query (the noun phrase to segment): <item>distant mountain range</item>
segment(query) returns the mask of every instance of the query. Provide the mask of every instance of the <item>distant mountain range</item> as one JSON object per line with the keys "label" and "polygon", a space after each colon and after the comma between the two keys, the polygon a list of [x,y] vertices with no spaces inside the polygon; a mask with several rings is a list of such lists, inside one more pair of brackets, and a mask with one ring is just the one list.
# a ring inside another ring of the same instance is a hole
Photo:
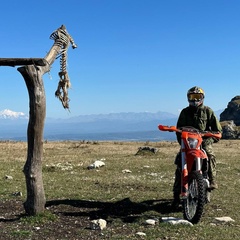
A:
{"label": "distant mountain range", "polygon": [[[157,126],[160,124],[171,125],[175,125],[178,116],[167,112],[162,112],[160,111],[156,113],[144,112],[137,113],[131,112],[101,114],[83,115],[77,116],[66,119],[61,119],[47,118],[45,122],[44,133],[44,138],[50,140],[55,140],[90,139],[94,140],[95,137],[99,140],[105,140],[106,136],[114,138],[118,133],[118,137],[124,133],[140,133],[141,131],[141,136],[147,132],[151,135],[167,137],[174,135],[171,133],[166,133],[158,131]],[[6,109],[1,111],[0,112],[0,140],[5,139],[26,140],[28,119],[29,119],[27,115],[21,112],[16,112]],[[223,111],[219,111],[220,114]]]}

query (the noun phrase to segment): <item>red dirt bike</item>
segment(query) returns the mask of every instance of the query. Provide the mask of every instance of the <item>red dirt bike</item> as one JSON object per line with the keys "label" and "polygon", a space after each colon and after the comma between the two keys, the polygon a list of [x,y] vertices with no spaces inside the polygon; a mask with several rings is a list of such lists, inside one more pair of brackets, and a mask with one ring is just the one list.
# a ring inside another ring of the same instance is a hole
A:
{"label": "red dirt bike", "polygon": [[183,212],[184,219],[185,219],[195,224],[199,222],[202,216],[204,207],[205,204],[210,201],[210,185],[208,177],[208,166],[209,162],[208,157],[205,151],[202,147],[203,136],[205,138],[212,137],[217,139],[221,139],[221,133],[217,132],[208,132],[206,131],[202,132],[192,127],[183,127],[178,129],[174,126],[170,126],[159,125],[158,127],[160,131],[179,132],[181,135],[181,176],[181,193],[180,195],[182,200]]}

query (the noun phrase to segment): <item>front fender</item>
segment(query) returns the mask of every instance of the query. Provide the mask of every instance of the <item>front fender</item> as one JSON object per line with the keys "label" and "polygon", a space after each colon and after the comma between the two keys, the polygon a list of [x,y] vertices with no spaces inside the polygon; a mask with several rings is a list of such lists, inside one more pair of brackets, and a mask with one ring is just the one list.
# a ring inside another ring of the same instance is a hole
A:
{"label": "front fender", "polygon": [[188,159],[189,156],[190,158],[193,157],[198,157],[203,159],[208,157],[207,156],[206,153],[205,153],[199,149],[192,149],[188,150],[186,154]]}
{"label": "front fender", "polygon": [[186,153],[187,168],[189,172],[192,170],[194,163],[194,159],[197,158],[203,159],[207,159],[207,157],[206,153],[202,151],[199,149],[189,149]]}

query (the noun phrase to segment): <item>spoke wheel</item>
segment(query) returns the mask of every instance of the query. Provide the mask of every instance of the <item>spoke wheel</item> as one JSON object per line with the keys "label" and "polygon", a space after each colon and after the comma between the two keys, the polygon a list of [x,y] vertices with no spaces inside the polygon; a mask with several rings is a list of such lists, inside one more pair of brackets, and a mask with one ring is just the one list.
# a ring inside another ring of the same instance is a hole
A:
{"label": "spoke wheel", "polygon": [[206,201],[206,198],[203,175],[195,171],[190,174],[188,184],[188,189],[189,193],[187,198],[183,200],[183,214],[185,219],[195,224],[199,222],[203,213],[204,205]]}

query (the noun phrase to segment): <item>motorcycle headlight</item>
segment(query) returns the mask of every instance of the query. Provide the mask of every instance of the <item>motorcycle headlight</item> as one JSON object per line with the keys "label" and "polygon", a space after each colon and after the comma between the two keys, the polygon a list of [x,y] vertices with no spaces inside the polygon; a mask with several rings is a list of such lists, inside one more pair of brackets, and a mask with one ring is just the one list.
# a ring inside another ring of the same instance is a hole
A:
{"label": "motorcycle headlight", "polygon": [[196,148],[198,143],[198,140],[193,138],[188,138],[188,143],[190,148]]}

